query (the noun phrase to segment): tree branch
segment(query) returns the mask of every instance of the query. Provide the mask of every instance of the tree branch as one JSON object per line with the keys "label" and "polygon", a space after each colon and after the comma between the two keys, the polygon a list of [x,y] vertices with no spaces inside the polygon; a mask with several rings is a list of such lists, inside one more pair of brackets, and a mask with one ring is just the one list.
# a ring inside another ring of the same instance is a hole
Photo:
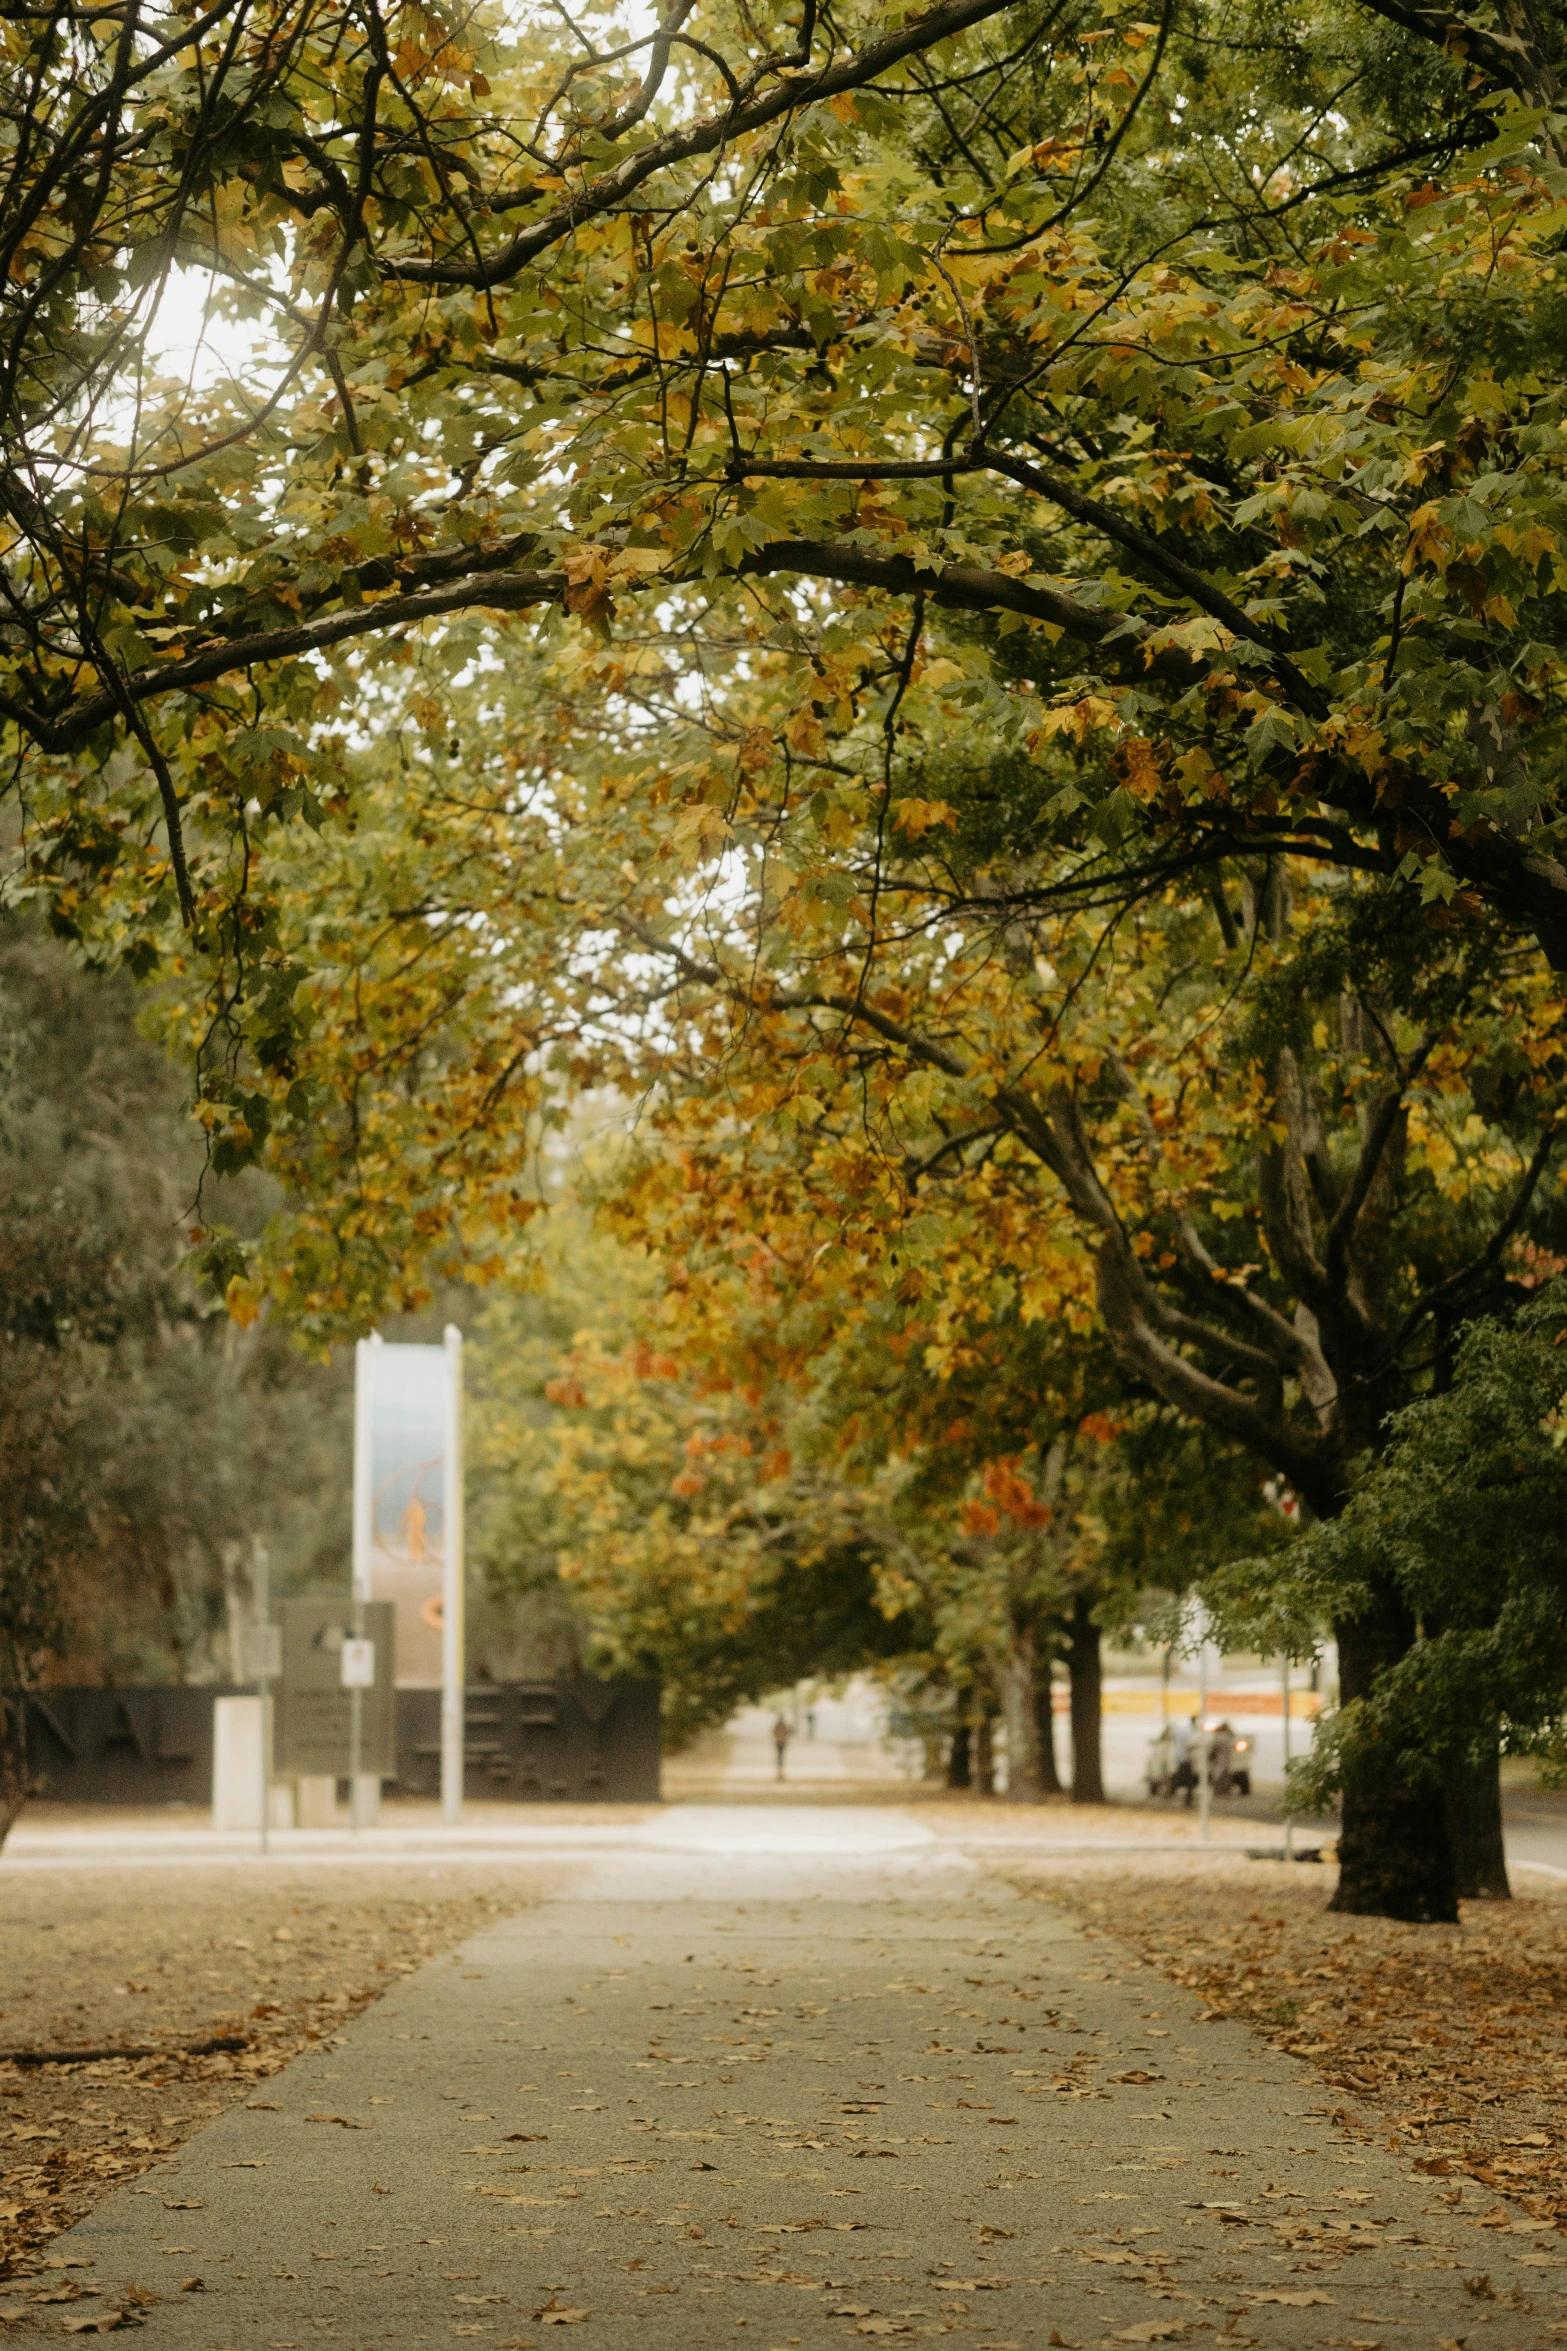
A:
{"label": "tree branch", "polygon": [[[678,163],[701,156],[815,103],[858,89],[897,63],[1004,11],[1013,0],[946,0],[946,4],[907,22],[838,63],[813,71],[771,59],[758,66],[742,88],[742,98],[718,113],[654,140],[548,213],[488,259],[379,258],[378,266],[386,277],[421,284],[489,289],[501,284],[585,222],[619,206],[643,184]],[[769,74],[779,77],[772,87],[759,86]]]}

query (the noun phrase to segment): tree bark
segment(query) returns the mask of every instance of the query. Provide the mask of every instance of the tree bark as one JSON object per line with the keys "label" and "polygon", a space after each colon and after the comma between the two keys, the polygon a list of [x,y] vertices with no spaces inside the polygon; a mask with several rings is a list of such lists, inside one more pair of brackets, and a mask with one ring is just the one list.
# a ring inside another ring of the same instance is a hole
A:
{"label": "tree bark", "polygon": [[1102,1675],[1099,1627],[1093,1621],[1089,1596],[1079,1593],[1074,1601],[1068,1629],[1067,1659],[1070,1683],[1073,1776],[1070,1799],[1075,1804],[1102,1804],[1105,1800],[1101,1757]]}
{"label": "tree bark", "polygon": [[1505,1857],[1499,1773],[1500,1749],[1494,1740],[1454,1757],[1449,1765],[1443,1790],[1445,1821],[1453,1856],[1456,1887],[1459,1899],[1504,1900],[1512,1898]]}
{"label": "tree bark", "polygon": [[1013,1647],[998,1676],[1006,1734],[1007,1772],[1007,1801],[1015,1803],[1037,1803],[1042,1796],[1036,1691],[1037,1685],[1037,1655],[1032,1627],[1013,1625]]}
{"label": "tree bark", "polygon": [[[1457,1922],[1458,1912],[1454,1864],[1441,1786],[1413,1784],[1401,1769],[1398,1754],[1371,1746],[1356,1754],[1345,1770],[1339,1847],[1340,1881],[1329,1908],[1341,1913],[1385,1916],[1414,1923]],[[1341,1703],[1368,1696],[1378,1675],[1406,1653],[1415,1636],[1414,1622],[1400,1596],[1384,1586],[1365,1615],[1337,1623]]]}
{"label": "tree bark", "polygon": [[33,1781],[28,1762],[26,1731],[26,1700],[21,1691],[0,1689],[0,1849],[33,1790]]}
{"label": "tree bark", "polygon": [[947,1786],[952,1789],[968,1789],[972,1783],[972,1732],[970,1723],[965,1719],[959,1721],[953,1730],[947,1764]]}
{"label": "tree bark", "polygon": [[978,1794],[983,1797],[994,1796],[994,1733],[995,1713],[987,1703],[977,1722],[974,1743],[974,1783]]}
{"label": "tree bark", "polygon": [[1065,1793],[1059,1771],[1055,1741],[1053,1687],[1048,1660],[1035,1680],[1034,1695],[1038,1764],[1041,1792],[1046,1798],[1059,1797]]}

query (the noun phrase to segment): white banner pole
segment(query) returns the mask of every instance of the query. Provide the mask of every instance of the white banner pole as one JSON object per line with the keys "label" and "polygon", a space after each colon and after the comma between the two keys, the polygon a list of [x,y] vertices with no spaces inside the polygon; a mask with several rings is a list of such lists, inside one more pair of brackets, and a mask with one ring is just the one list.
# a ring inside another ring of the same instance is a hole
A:
{"label": "white banner pole", "polygon": [[[353,1639],[363,1638],[365,1605],[372,1591],[373,1511],[373,1352],[381,1345],[378,1334],[356,1343],[350,1626]],[[373,1823],[378,1807],[379,1781],[372,1792],[367,1788],[363,1771],[363,1689],[356,1684],[349,1691],[350,1727],[349,1785],[351,1830]]]}
{"label": "white banner pole", "polygon": [[377,1337],[357,1341],[355,1353],[355,1387],[351,1590],[354,1601],[361,1604],[372,1596],[371,1558],[373,1541],[372,1508],[372,1350],[380,1343]]}
{"label": "white banner pole", "polygon": [[455,1825],[460,1821],[463,1798],[465,1727],[464,1546],[463,1506],[462,1333],[450,1324],[444,1332],[448,1375],[445,1454],[442,1622],[441,1803],[443,1825]]}

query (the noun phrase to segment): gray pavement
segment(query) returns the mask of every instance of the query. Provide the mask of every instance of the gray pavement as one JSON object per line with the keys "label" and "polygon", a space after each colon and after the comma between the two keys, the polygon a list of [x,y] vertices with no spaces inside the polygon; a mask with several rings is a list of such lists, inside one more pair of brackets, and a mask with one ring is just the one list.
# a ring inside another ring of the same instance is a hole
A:
{"label": "gray pavement", "polygon": [[1493,2198],[1470,2188],[1457,2210],[1396,2157],[1348,2140],[1330,2122],[1331,2093],[1233,2023],[1202,2024],[1186,1996],[1040,1902],[1014,1894],[954,1839],[891,1807],[745,1808],[677,1806],[570,1860],[557,1895],[425,1969],[55,2243],[52,2256],[96,2291],[61,2310],[27,2304],[14,2323],[19,2340],[121,2309],[142,2319],[148,2351],[304,2351],[316,2344],[426,2351],[464,2338],[500,2351],[547,2342],[546,2327],[581,2326],[580,2342],[660,2351],[777,2350],[941,2334],[987,2351],[1178,2341],[1270,2346],[1543,2346],[1567,2332],[1560,2239],[1529,2226],[1475,2228]]}

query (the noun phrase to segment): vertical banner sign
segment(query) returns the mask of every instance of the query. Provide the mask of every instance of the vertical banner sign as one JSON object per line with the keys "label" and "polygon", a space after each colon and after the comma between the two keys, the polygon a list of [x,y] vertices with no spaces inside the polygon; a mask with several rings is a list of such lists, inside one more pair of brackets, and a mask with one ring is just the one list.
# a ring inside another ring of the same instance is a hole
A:
{"label": "vertical banner sign", "polygon": [[441,1771],[443,1819],[456,1820],[462,1792],[464,1654],[461,1387],[461,1334],[449,1325],[443,1345],[388,1344],[373,1336],[356,1349],[353,1588],[356,1601],[389,1600],[394,1608],[397,1686],[442,1689]]}

